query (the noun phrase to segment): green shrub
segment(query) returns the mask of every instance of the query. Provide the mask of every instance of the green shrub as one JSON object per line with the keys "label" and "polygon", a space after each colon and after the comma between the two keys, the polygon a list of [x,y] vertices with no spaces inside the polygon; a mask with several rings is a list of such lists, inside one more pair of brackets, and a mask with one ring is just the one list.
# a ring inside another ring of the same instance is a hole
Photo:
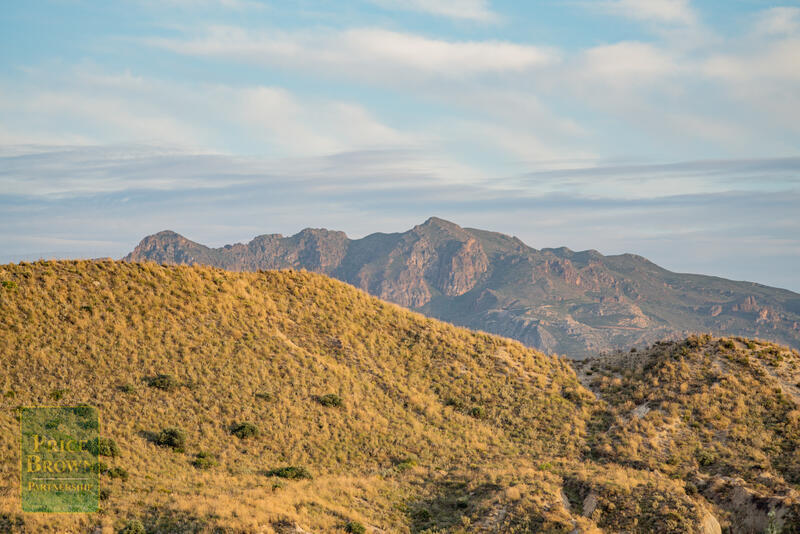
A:
{"label": "green shrub", "polygon": [[133,393],[137,390],[136,389],[134,385],[129,383],[127,383],[120,386],[119,387],[119,391],[123,392],[128,394]]}
{"label": "green shrub", "polygon": [[414,457],[408,457],[397,462],[395,466],[399,471],[405,471],[414,467],[418,464],[418,460]]}
{"label": "green shrub", "polygon": [[330,393],[317,398],[317,402],[322,405],[328,407],[337,407],[341,406],[343,402],[341,398],[337,394]]}
{"label": "green shrub", "polygon": [[309,471],[305,467],[291,466],[287,466],[270,470],[265,475],[272,477],[277,477],[295,480],[300,479],[311,479],[312,477]]}
{"label": "green shrub", "polygon": [[717,457],[713,450],[702,449],[698,448],[695,453],[695,456],[698,462],[702,466],[708,466],[712,465],[717,462]]}
{"label": "green shrub", "polygon": [[258,428],[254,424],[247,422],[243,422],[236,424],[231,427],[231,433],[237,437],[241,439],[245,439],[258,436],[259,432]]}
{"label": "green shrub", "polygon": [[169,374],[159,374],[155,376],[148,379],[147,380],[149,386],[166,391],[170,391],[178,387],[179,383],[175,377]]}
{"label": "green shrub", "polygon": [[469,411],[469,415],[475,418],[484,418],[486,415],[486,411],[484,407],[482,406],[473,406]]}
{"label": "green shrub", "polygon": [[68,394],[69,390],[67,389],[56,389],[51,392],[50,397],[53,400],[57,401],[62,399],[67,392]]}
{"label": "green shrub", "polygon": [[190,463],[196,468],[204,470],[216,466],[218,463],[214,455],[209,452],[201,451],[195,454],[195,459]]}
{"label": "green shrub", "polygon": [[110,497],[111,493],[111,491],[107,488],[100,488],[98,494],[98,499],[102,501],[106,500]]}
{"label": "green shrub", "polygon": [[269,402],[273,401],[275,400],[275,396],[271,393],[267,392],[258,392],[254,394],[256,398]]}
{"label": "green shrub", "polygon": [[179,452],[183,452],[185,445],[185,434],[179,429],[173,427],[167,428],[160,431],[156,438],[156,444],[165,447],[169,447]]}
{"label": "green shrub", "polygon": [[18,287],[16,282],[14,281],[2,281],[1,283],[3,288],[8,289],[15,289]]}
{"label": "green shrub", "polygon": [[106,474],[111,478],[118,478],[124,481],[128,480],[129,476],[127,470],[119,466],[115,466],[108,469]]}
{"label": "green shrub", "polygon": [[120,450],[115,441],[111,438],[98,437],[90,441],[87,445],[88,450],[94,454],[101,456],[116,457],[120,455]]}
{"label": "green shrub", "polygon": [[144,526],[141,521],[133,519],[127,522],[125,526],[120,530],[120,534],[146,534],[146,530]]}
{"label": "green shrub", "polygon": [[345,524],[345,531],[349,533],[356,534],[366,534],[366,528],[360,523],[352,520]]}
{"label": "green shrub", "polygon": [[94,464],[93,464],[91,468],[91,470],[96,472],[99,474],[107,474],[109,470],[109,466],[103,462],[98,462]]}

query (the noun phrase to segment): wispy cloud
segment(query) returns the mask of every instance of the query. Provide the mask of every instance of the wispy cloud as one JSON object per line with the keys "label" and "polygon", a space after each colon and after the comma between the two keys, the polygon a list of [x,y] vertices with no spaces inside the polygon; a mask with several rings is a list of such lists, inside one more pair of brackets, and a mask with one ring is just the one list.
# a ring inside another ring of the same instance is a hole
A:
{"label": "wispy cloud", "polygon": [[467,20],[483,22],[497,22],[501,17],[491,9],[488,0],[370,0],[371,2],[380,6],[392,9],[415,11],[458,20]]}
{"label": "wispy cloud", "polygon": [[673,270],[708,273],[798,288],[794,267],[800,259],[800,215],[795,208],[800,200],[800,159],[726,160],[650,165],[583,166],[491,180],[477,176],[458,178],[458,171],[432,154],[406,150],[378,150],[345,153],[326,157],[273,160],[175,152],[163,148],[119,146],[115,147],[30,147],[0,154],[0,222],[6,230],[0,262],[46,256],[123,256],[146,234],[169,228],[202,242],[217,246],[270,232],[293,233],[307,226],[341,229],[356,237],[375,231],[403,231],[434,214],[467,226],[491,229],[516,235],[536,248],[565,245],[575,249],[595,248],[605,253],[637,252]]}
{"label": "wispy cloud", "polygon": [[653,22],[679,24],[694,24],[697,20],[697,16],[690,4],[689,0],[603,0],[589,4],[596,9],[600,9],[612,14],[632,19]]}
{"label": "wispy cloud", "polygon": [[275,29],[255,31],[229,26],[211,26],[203,34],[186,39],[176,38],[151,38],[146,41],[150,45],[186,55],[221,58],[268,66],[272,65],[292,68],[332,70],[358,78],[391,75],[392,79],[402,78],[404,72],[412,72],[430,77],[460,77],[507,72],[519,72],[551,64],[558,59],[551,49],[500,41],[452,41],[378,28],[360,28],[341,31],[304,31],[288,32]]}

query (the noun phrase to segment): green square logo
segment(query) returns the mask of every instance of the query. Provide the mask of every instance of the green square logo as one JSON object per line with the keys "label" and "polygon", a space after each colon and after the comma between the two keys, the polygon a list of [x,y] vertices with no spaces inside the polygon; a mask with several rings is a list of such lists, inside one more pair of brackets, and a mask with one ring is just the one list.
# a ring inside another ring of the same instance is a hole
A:
{"label": "green square logo", "polygon": [[98,511],[98,420],[96,408],[89,406],[70,407],[42,407],[22,408],[20,421],[21,429],[21,500],[23,512],[62,513],[89,513]]}

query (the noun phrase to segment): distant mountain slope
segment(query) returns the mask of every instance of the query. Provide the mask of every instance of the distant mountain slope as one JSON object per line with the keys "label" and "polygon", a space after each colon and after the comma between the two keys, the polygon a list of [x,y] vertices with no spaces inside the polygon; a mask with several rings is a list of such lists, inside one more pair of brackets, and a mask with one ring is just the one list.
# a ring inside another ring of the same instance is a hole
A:
{"label": "distant mountain slope", "polygon": [[352,241],[342,232],[308,228],[293,236],[261,235],[249,242],[211,249],[168,231],[146,237],[124,260],[180,264],[204,264],[237,271],[285,268],[303,268],[338,278],[384,299],[449,322],[517,339],[534,348],[581,357],[622,346],[641,345],[660,339],[685,337],[690,331],[758,337],[800,348],[800,295],[786,290],[708,276],[672,273],[636,255],[605,256],[593,250],[577,252],[564,248],[535,250],[514,237],[460,226],[437,218],[432,218],[404,233],[371,235]]}
{"label": "distant mountain slope", "polygon": [[[305,271],[234,272],[208,267],[165,266],[107,261],[62,261],[0,266],[0,514],[0,533],[48,533],[147,532],[151,534],[390,533],[448,532],[559,533],[713,534],[765,532],[773,510],[775,532],[800,533],[800,403],[800,356],[794,350],[745,339],[714,339],[703,336],[577,363],[578,375],[566,359],[549,356],[511,340],[458,328],[386,303],[337,280]],[[117,444],[118,454],[104,457],[100,514],[20,513],[19,406],[82,404],[98,407],[101,434]],[[185,437],[182,448],[159,445],[158,432],[172,427]]]}

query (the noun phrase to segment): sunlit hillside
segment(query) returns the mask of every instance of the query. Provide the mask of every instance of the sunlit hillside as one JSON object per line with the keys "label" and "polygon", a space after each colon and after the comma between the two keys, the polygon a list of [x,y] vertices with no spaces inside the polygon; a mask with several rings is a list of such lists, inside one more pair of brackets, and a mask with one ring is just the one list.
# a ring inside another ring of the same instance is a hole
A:
{"label": "sunlit hillside", "polygon": [[[0,413],[0,531],[35,532],[250,532],[710,532],[730,522],[721,491],[711,491],[718,477],[735,478],[767,499],[782,491],[778,521],[786,533],[800,528],[792,511],[797,494],[798,411],[794,388],[778,395],[776,382],[796,379],[797,353],[752,342],[703,339],[650,349],[664,358],[630,360],[630,353],[588,362],[581,372],[601,398],[582,385],[567,359],[550,357],[509,340],[458,328],[408,311],[322,275],[295,271],[234,273],[212,268],[97,261],[62,261],[0,266],[0,391],[4,408]],[[112,441],[103,459],[101,510],[98,514],[49,515],[20,513],[18,406],[82,404],[98,406],[102,436]],[[693,372],[681,379],[682,362],[702,370],[705,353],[717,378]],[[626,414],[643,402],[651,410],[636,419]],[[728,439],[722,441],[709,429],[715,424]]]}

